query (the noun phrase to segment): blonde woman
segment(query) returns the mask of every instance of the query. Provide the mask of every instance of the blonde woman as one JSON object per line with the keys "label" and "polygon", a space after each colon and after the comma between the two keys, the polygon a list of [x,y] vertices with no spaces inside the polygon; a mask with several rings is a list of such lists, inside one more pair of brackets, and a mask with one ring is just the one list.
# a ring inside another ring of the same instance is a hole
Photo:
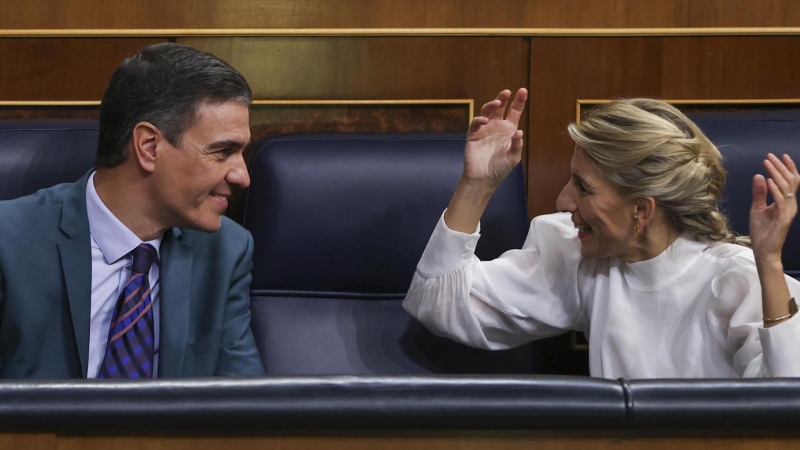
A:
{"label": "blonde woman", "polygon": [[[472,254],[480,232],[479,221],[495,188],[520,160],[523,135],[517,127],[528,93],[521,88],[511,100],[511,91],[502,91],[471,123],[466,144],[464,171],[448,208],[441,217],[418,266],[403,307],[433,331],[479,348],[503,349],[571,330],[583,331],[589,339],[590,375],[605,378],[747,377],[800,376],[800,323],[792,297],[800,299],[800,282],[784,275],[781,263],[782,246],[797,210],[798,170],[791,158],[768,155],[763,164],[769,177],[754,177],[749,239],[732,235],[717,205],[726,179],[718,150],[688,118],[667,103],[649,99],[619,100],[600,107],[567,130],[576,144],[571,163],[572,177],[557,198],[558,213],[534,218],[522,249],[509,251],[496,260],[483,262]],[[767,191],[774,201],[767,205]]]}

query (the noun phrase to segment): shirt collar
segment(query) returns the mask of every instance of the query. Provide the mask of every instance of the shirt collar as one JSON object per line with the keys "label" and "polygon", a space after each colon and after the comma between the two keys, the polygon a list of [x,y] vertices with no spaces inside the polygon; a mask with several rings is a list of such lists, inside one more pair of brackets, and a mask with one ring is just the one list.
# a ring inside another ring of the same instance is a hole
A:
{"label": "shirt collar", "polygon": [[[91,174],[88,180],[86,191],[86,202],[90,233],[97,244],[107,264],[111,264],[126,256],[143,242],[111,212],[102,201],[97,193],[94,183],[95,172]],[[160,246],[163,234],[154,239],[146,242],[154,247],[157,253],[157,258],[160,257]]]}
{"label": "shirt collar", "polygon": [[690,240],[684,236],[679,236],[669,247],[656,257],[648,260],[632,263],[623,263],[625,277],[629,286],[635,290],[649,292],[655,291],[673,282],[691,268],[696,259],[708,248],[709,244]]}

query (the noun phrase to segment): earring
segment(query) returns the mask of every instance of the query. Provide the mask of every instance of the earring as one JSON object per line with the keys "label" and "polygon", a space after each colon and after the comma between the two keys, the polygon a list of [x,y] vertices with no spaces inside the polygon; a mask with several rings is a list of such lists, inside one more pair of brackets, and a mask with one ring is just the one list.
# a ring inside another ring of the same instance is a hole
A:
{"label": "earring", "polygon": [[[634,237],[638,237],[639,235],[639,230],[638,225],[636,222],[634,223],[633,228],[633,233]],[[638,217],[634,217],[634,220],[636,221]]]}

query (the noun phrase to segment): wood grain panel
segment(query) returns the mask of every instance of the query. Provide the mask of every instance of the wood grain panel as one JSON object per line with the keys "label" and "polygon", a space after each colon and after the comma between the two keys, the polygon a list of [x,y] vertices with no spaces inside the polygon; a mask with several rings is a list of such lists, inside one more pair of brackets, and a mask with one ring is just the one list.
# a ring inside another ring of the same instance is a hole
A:
{"label": "wood grain panel", "polygon": [[141,47],[165,40],[132,38],[126,39],[0,39],[0,59],[2,66],[0,73],[0,100],[100,100],[106,85],[114,70],[125,58],[134,54]]}
{"label": "wood grain panel", "polygon": [[523,38],[442,37],[329,37],[319,38],[299,37],[295,38],[180,38],[178,42],[208,51],[225,60],[242,72],[252,87],[255,98],[275,100],[282,99],[319,99],[378,100],[473,98],[478,106],[492,99],[501,89],[526,85],[528,56]]}
{"label": "wood grain panel", "polygon": [[456,28],[469,27],[494,28],[584,28],[673,27],[795,27],[800,25],[800,2],[793,0],[539,0],[505,0],[501,3],[476,0],[442,1],[418,0],[213,0],[201,2],[193,0],[142,0],[135,2],[124,0],[32,0],[28,2],[0,1],[0,29],[169,28]]}
{"label": "wood grain panel", "polygon": [[553,212],[557,195],[568,178],[572,144],[565,132],[567,124],[575,120],[576,99],[611,99],[621,97],[648,97],[678,99],[775,99],[800,97],[800,36],[753,36],[721,37],[707,36],[703,37],[640,37],[534,38],[531,42],[531,102],[530,131],[533,138],[530,143],[528,162],[529,181],[528,185],[530,214],[534,215]]}
{"label": "wood grain panel", "polygon": [[44,106],[0,106],[0,120],[24,120],[47,119],[99,119],[99,106],[54,107]]}
{"label": "wood grain panel", "polygon": [[664,40],[663,71],[663,96],[676,99],[687,98],[722,98],[724,47],[724,37],[712,37],[704,39],[699,39],[691,37],[678,37]]}
{"label": "wood grain panel", "polygon": [[24,433],[15,434],[11,433],[0,433],[0,449],[29,450],[57,450],[57,438],[55,434],[46,434]]}
{"label": "wood grain panel", "polygon": [[529,212],[532,216],[554,212],[556,197],[569,178],[569,163],[572,151],[572,142],[566,133],[567,124],[574,121],[577,98],[608,98],[634,96],[659,96],[661,89],[663,38],[543,38],[531,40],[531,69],[530,132],[528,162],[528,192]]}
{"label": "wood grain panel", "polygon": [[800,98],[800,36],[788,36],[786,37],[727,37],[723,39],[722,86],[721,97],[750,99],[759,98]]}
{"label": "wood grain panel", "polygon": [[[333,432],[316,436],[295,435],[262,437],[258,436],[218,438],[186,437],[59,437],[59,450],[123,449],[156,449],[215,450],[221,448],[228,450],[263,448],[272,448],[284,450],[317,449],[337,449],[360,450],[373,449],[398,450],[420,449],[501,450],[526,450],[532,448],[548,450],[611,449],[621,450],[646,448],[656,450],[680,448],[686,450],[706,450],[739,449],[743,450],[796,448],[798,441],[796,436],[779,430],[768,436],[758,436],[759,432],[751,432],[751,437],[743,433],[736,437],[714,437],[712,431],[692,437],[680,437],[679,433],[657,432],[653,433],[620,431],[587,433],[579,430],[549,432],[494,430],[477,432],[457,431],[427,432],[406,431],[377,433]],[[674,437],[663,437],[670,434],[679,434]]]}

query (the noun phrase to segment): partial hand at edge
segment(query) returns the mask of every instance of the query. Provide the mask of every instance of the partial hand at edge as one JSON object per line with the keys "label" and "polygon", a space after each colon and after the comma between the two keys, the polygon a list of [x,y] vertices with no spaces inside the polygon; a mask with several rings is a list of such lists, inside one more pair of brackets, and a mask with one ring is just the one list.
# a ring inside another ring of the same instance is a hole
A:
{"label": "partial hand at edge", "polygon": [[[798,209],[796,193],[800,182],[800,175],[795,164],[788,155],[783,155],[782,160],[770,153],[763,163],[770,177],[766,179],[761,175],[756,175],[753,180],[753,201],[750,214],[750,231],[753,249],[757,259],[780,259],[781,252],[787,235]],[[767,205],[767,191],[773,196],[773,204]]]}
{"label": "partial hand at edge", "polygon": [[[750,225],[751,239],[762,291],[762,308],[764,319],[770,319],[787,316],[789,312],[789,303],[790,295],[784,274],[781,259],[782,250],[790,227],[798,209],[796,196],[800,179],[796,165],[788,155],[783,155],[782,161],[773,154],[769,154],[763,164],[771,178],[766,179],[761,175],[756,175],[753,180],[753,201],[750,214]],[[773,204],[767,205],[767,191],[773,196]],[[784,321],[765,323],[764,327],[772,327]]]}

